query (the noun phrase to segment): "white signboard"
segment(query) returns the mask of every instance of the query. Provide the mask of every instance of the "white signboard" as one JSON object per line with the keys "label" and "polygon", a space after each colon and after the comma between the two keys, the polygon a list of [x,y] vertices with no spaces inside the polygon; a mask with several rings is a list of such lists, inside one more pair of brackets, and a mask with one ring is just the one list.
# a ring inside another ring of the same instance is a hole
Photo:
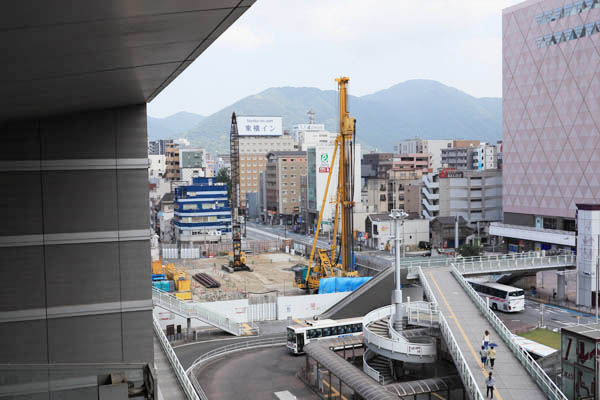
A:
{"label": "white signboard", "polygon": [[247,136],[251,135],[264,136],[280,136],[283,134],[282,121],[282,117],[254,116],[237,116],[238,132],[240,136]]}

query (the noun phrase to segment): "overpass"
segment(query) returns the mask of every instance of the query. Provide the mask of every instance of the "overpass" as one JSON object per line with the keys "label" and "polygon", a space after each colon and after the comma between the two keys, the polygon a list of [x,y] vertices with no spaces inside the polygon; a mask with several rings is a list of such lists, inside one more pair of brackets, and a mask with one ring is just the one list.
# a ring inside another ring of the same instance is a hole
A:
{"label": "overpass", "polygon": [[[484,330],[492,331],[492,340],[497,343],[504,342],[499,348],[502,357],[498,357],[496,365],[498,398],[507,399],[541,399],[545,398],[566,399],[561,391],[527,353],[513,340],[513,336],[503,323],[489,308],[467,282],[464,276],[530,272],[552,269],[575,268],[577,258],[571,254],[546,255],[544,251],[496,256],[409,261],[401,263],[402,277],[420,280],[427,298],[432,304],[428,307],[421,306],[415,311],[415,306],[405,305],[405,312],[411,324],[438,327],[448,347],[465,387],[471,398],[482,398],[481,392],[485,390],[484,380],[488,373],[480,363],[478,354]],[[388,268],[379,273],[375,277],[325,312],[320,318],[342,318],[364,314],[363,308],[373,309],[365,317],[365,342],[371,341],[377,345],[368,350],[392,359],[409,360],[416,347],[428,354],[427,342],[411,339],[401,340],[396,337],[389,322],[389,294],[394,284],[393,268]],[[371,354],[365,354],[365,372],[380,382],[386,378],[386,364]],[[387,341],[392,348],[386,350]]]}
{"label": "overpass", "polygon": [[[576,267],[576,256],[571,254],[546,255],[544,251],[501,255],[455,258],[446,257],[433,259],[425,258],[415,260],[411,258],[402,260],[401,266],[402,272],[402,279],[417,280],[419,268],[426,270],[430,269],[447,268],[453,265],[464,275],[482,275],[530,272],[534,272],[552,269],[571,269]],[[394,285],[394,270],[390,261],[373,259],[357,257],[357,263],[368,263],[370,268],[375,269],[379,268],[383,269],[370,280],[320,315],[321,319],[329,318],[334,319],[357,317],[365,315],[373,309],[389,305],[390,295]]]}
{"label": "overpass", "polygon": [[239,323],[231,320],[223,315],[203,307],[202,303],[196,302],[187,302],[179,300],[173,295],[169,293],[161,291],[153,287],[152,292],[154,306],[158,306],[168,310],[182,317],[189,319],[193,318],[202,322],[220,329],[236,336],[250,335],[254,335],[258,334],[258,328],[254,328],[245,323]]}

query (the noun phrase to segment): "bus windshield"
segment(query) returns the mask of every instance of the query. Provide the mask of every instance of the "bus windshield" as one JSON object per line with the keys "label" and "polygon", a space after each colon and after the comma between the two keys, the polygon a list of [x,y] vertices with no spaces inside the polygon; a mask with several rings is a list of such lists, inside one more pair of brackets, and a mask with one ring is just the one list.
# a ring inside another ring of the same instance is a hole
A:
{"label": "bus windshield", "polygon": [[509,296],[512,297],[519,297],[524,296],[524,292],[523,290],[519,290],[517,291],[513,291],[509,293]]}
{"label": "bus windshield", "polygon": [[293,329],[289,328],[287,328],[287,341],[295,343],[296,341],[296,336],[294,333]]}

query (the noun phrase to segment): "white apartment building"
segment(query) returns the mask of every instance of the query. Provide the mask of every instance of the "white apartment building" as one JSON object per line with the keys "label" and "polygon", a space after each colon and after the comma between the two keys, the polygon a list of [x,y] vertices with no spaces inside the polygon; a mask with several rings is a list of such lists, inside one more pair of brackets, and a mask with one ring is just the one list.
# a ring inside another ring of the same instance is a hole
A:
{"label": "white apartment building", "polygon": [[328,132],[330,131],[325,130],[324,124],[299,124],[293,126],[292,134],[298,143],[299,150],[306,151],[309,147],[324,146],[333,146],[338,133]]}
{"label": "white apartment building", "polygon": [[410,154],[427,153],[431,155],[431,167],[434,172],[442,167],[441,158],[441,150],[445,148],[452,147],[454,141],[450,140],[436,140],[415,138],[413,139],[407,139],[402,141],[396,145],[394,145],[394,152],[402,154]]}
{"label": "white apartment building", "polygon": [[[335,163],[332,165],[331,161],[333,156],[334,146],[318,146],[308,148],[307,153],[307,188],[308,210],[309,225],[313,226],[317,223],[326,187],[328,175],[331,168],[333,169],[330,186],[328,192],[328,196],[323,213],[321,228],[325,231],[329,231],[332,227],[332,222],[334,218],[334,206],[336,198],[336,188],[339,165],[339,150],[336,157]],[[361,212],[361,148],[360,144],[355,144],[354,181],[354,189],[353,200],[355,203],[355,210]]]}
{"label": "white apartment building", "polygon": [[498,153],[496,145],[491,145],[487,143],[481,143],[478,147],[473,149],[473,169],[478,170],[483,170],[498,169]]}
{"label": "white apartment building", "polygon": [[164,176],[165,171],[166,167],[166,162],[165,164],[166,159],[164,154],[149,154],[148,157],[149,158],[148,173],[149,177],[160,178]]}
{"label": "white apartment building", "polygon": [[422,179],[423,184],[422,191],[422,216],[428,219],[437,217],[462,216],[472,227],[481,222],[502,221],[502,170],[462,171],[450,171],[442,169],[439,173],[424,175]]}

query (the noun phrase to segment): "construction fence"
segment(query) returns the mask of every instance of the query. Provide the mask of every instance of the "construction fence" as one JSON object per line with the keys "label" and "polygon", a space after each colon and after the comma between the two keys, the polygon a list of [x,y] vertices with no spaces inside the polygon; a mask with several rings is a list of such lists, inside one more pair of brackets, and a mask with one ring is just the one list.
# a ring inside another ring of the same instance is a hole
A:
{"label": "construction fence", "polygon": [[[197,244],[185,244],[181,245],[173,244],[160,244],[160,254],[163,259],[194,259],[215,257],[225,255],[232,251],[232,242]],[[242,242],[242,250],[249,254],[258,254],[278,252],[286,250],[286,241],[282,240],[251,240]]]}

